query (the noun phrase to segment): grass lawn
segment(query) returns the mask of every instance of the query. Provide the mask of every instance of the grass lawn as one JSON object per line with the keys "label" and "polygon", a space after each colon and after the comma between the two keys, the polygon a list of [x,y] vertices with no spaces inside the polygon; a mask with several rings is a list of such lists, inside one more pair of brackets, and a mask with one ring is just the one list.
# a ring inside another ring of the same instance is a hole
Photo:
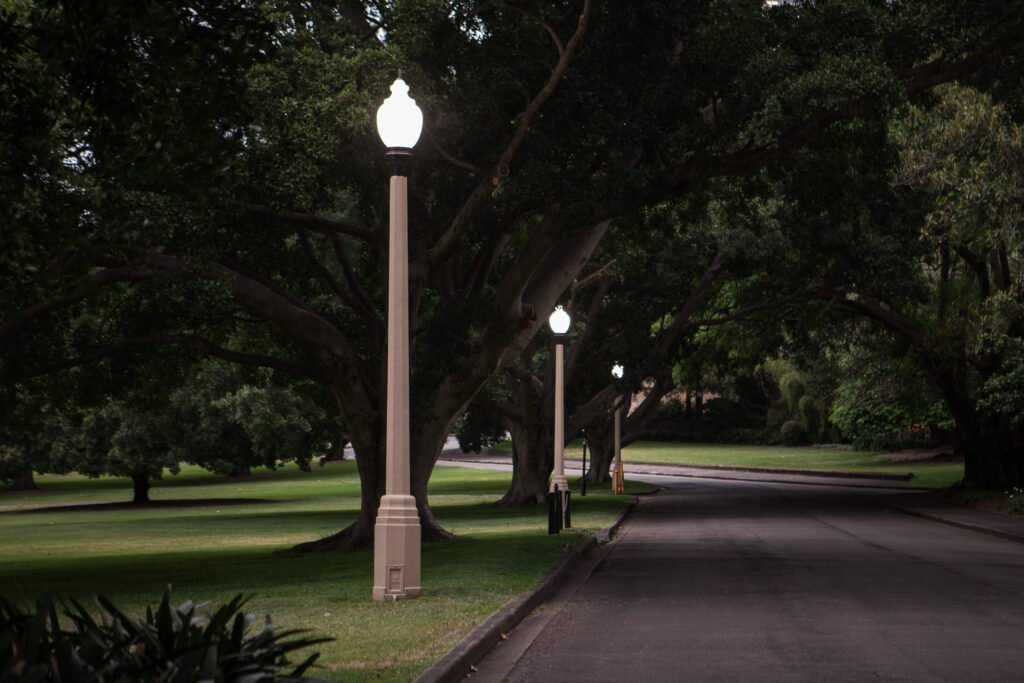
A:
{"label": "grass lawn", "polygon": [[358,503],[358,478],[352,461],[301,472],[292,466],[241,481],[228,481],[190,467],[157,483],[150,493],[153,501],[194,500],[195,506],[130,508],[74,507],[131,500],[131,482],[114,478],[91,480],[76,475],[38,477],[43,492],[0,494],[0,589],[8,599],[31,598],[50,590],[88,602],[95,594],[105,594],[126,612],[141,615],[146,605],[156,605],[167,583],[174,585],[174,603],[188,599],[222,604],[240,592],[252,597],[245,610],[270,615],[279,628],[307,628],[337,640],[318,646],[321,655],[315,675],[337,680],[412,680],[507,600],[533,586],[559,556],[565,543],[577,541],[612,521],[628,498],[609,495],[608,487],[592,487],[586,497],[573,497],[573,531],[548,536],[546,508],[508,509],[492,505],[507,488],[511,473],[446,467],[436,468],[430,487],[432,507],[441,524],[461,537],[455,541],[424,544],[422,551],[422,597],[398,603],[372,603],[372,552],[291,555],[282,551],[297,543],[333,533],[355,519]]}
{"label": "grass lawn", "polygon": [[[913,486],[931,488],[944,488],[955,484],[963,478],[963,464],[923,461],[893,463],[875,453],[822,448],[714,444],[641,441],[624,448],[622,454],[625,472],[629,475],[629,462],[730,467],[832,471],[897,475],[914,474],[907,484]],[[578,458],[582,457],[582,442],[577,440],[565,449],[566,457]],[[511,452],[511,443],[504,441],[493,448],[499,452]]]}
{"label": "grass lawn", "polygon": [[[10,599],[33,598],[49,590],[85,601],[103,593],[129,613],[140,614],[147,605],[156,605],[167,583],[174,585],[175,603],[188,599],[223,604],[239,592],[252,597],[246,609],[261,615],[269,612],[279,628],[305,628],[337,640],[320,646],[319,676],[337,680],[412,680],[508,599],[532,587],[558,557],[565,542],[573,543],[610,522],[628,499],[609,495],[609,485],[588,487],[588,497],[573,496],[573,531],[547,535],[546,507],[507,509],[492,505],[507,489],[511,473],[438,466],[430,485],[431,504],[440,523],[460,536],[456,541],[424,544],[422,551],[422,595],[418,600],[379,604],[371,602],[372,552],[291,555],[286,548],[336,532],[357,517],[359,485],[354,462],[346,462],[302,472],[292,465],[243,480],[226,480],[193,467],[157,482],[150,494],[154,501],[194,501],[194,506],[130,508],[100,506],[131,500],[131,482],[117,478],[87,479],[78,475],[38,477],[42,492],[0,494],[0,590]],[[633,462],[914,474],[911,485],[949,487],[962,477],[962,465],[919,462],[892,464],[872,454],[824,449],[640,442],[623,450],[626,473]],[[570,458],[582,455],[579,441],[565,451]],[[644,485],[630,484],[629,491],[641,490]]]}

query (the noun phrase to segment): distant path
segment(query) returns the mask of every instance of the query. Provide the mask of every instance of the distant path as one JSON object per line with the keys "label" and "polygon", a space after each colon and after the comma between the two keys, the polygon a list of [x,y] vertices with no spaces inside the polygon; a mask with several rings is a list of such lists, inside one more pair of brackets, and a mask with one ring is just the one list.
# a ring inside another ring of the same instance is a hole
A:
{"label": "distant path", "polygon": [[883,502],[886,496],[907,496],[900,492],[764,482],[666,478],[664,493],[643,500],[617,540],[596,552],[574,582],[512,632],[479,666],[471,681],[866,681],[1024,681],[1024,545],[947,526],[897,512]]}

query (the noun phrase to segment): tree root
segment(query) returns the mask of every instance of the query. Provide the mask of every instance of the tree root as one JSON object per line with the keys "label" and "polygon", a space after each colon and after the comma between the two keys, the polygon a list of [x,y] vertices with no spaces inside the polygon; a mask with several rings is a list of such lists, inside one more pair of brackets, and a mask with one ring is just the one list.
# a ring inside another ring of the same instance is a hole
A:
{"label": "tree root", "polygon": [[[324,538],[298,544],[288,549],[288,553],[349,552],[372,548],[374,544],[374,532],[372,524],[360,520],[340,531]],[[434,521],[424,524],[421,518],[421,541],[442,541],[456,539],[456,535],[440,526]]]}
{"label": "tree root", "polygon": [[529,507],[545,503],[545,498],[543,494],[532,494],[520,491],[516,492],[509,491],[500,499],[493,504],[500,507]]}

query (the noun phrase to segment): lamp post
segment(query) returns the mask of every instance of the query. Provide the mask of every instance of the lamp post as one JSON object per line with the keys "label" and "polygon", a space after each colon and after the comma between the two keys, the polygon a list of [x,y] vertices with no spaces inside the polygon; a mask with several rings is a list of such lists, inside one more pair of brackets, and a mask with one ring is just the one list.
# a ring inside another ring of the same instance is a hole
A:
{"label": "lamp post", "polygon": [[[624,395],[620,394],[616,400],[614,407],[614,450],[613,481],[613,493],[617,494],[624,491],[624,474],[622,470],[621,451],[621,414]],[[613,367],[611,372],[617,385],[621,384],[621,380],[624,374],[624,367],[617,362]]]}
{"label": "lamp post", "polygon": [[407,183],[412,157],[412,148],[418,141],[422,127],[422,113],[408,94],[408,85],[399,77],[391,86],[391,94],[377,110],[377,124],[379,135],[386,146],[390,172],[389,259],[387,333],[386,424],[386,486],[376,518],[375,535],[373,601],[411,599],[420,595],[420,524],[414,497],[410,493],[409,406],[409,323],[408,296]]}
{"label": "lamp post", "polygon": [[555,336],[555,410],[554,433],[554,467],[550,487],[550,492],[557,492],[556,501],[561,519],[567,517],[564,499],[568,492],[568,485],[564,469],[564,394],[563,357],[564,337],[569,329],[571,322],[570,316],[561,306],[557,306],[549,318],[549,325]]}
{"label": "lamp post", "polygon": [[564,338],[571,324],[570,316],[561,306],[557,306],[549,318],[549,325],[555,337],[555,405],[554,444],[554,468],[550,490],[554,491],[556,486],[560,492],[568,491],[568,484],[564,470],[564,389],[563,358]]}

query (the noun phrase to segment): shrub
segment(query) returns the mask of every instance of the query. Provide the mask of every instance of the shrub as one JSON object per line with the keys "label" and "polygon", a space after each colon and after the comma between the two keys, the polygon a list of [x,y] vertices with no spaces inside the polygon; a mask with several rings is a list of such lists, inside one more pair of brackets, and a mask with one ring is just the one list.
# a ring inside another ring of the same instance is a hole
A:
{"label": "shrub", "polygon": [[169,586],[156,612],[148,608],[144,620],[130,618],[103,596],[97,596],[101,621],[97,622],[77,600],[64,605],[64,613],[74,625],[70,631],[62,631],[53,602],[48,597],[39,601],[35,613],[20,609],[0,597],[0,665],[0,683],[50,681],[93,681],[101,683],[128,681],[159,681],[163,683],[190,683],[198,680],[249,683],[320,681],[302,676],[318,657],[316,652],[286,673],[288,654],[331,639],[295,637],[301,631],[275,631],[268,614],[259,633],[247,635],[256,616],[239,612],[246,600],[239,595],[211,615],[196,615],[201,606],[188,601],[177,607],[171,607]]}
{"label": "shrub", "polygon": [[804,428],[798,420],[789,420],[782,424],[780,431],[783,444],[790,446],[800,444],[804,437]]}
{"label": "shrub", "polygon": [[686,436],[677,430],[669,428],[648,428],[641,433],[641,439],[646,441],[667,442],[673,442],[685,440]]}
{"label": "shrub", "polygon": [[805,394],[798,402],[798,417],[808,437],[812,439],[816,439],[822,430],[823,422],[821,415],[821,410],[820,403],[816,398]]}
{"label": "shrub", "polygon": [[686,419],[686,407],[678,398],[674,397],[663,401],[657,406],[654,419],[658,419],[665,420],[669,419],[674,420],[682,420]]}
{"label": "shrub", "polygon": [[800,371],[793,369],[788,372],[779,378],[779,387],[784,402],[790,413],[794,414],[798,411],[800,399],[807,394],[807,386]]}
{"label": "shrub", "polygon": [[736,428],[723,431],[713,437],[712,441],[719,443],[747,445],[770,445],[771,441],[771,436],[767,434],[765,429],[751,428]]}
{"label": "shrub", "polygon": [[853,449],[859,451],[875,451],[888,452],[914,448],[926,447],[929,443],[928,432],[902,431],[904,432],[888,433],[862,434],[855,437],[852,442]]}
{"label": "shrub", "polygon": [[483,412],[470,410],[461,417],[455,428],[455,435],[463,453],[476,452],[478,453],[485,449],[506,439],[506,428],[500,419]]}

